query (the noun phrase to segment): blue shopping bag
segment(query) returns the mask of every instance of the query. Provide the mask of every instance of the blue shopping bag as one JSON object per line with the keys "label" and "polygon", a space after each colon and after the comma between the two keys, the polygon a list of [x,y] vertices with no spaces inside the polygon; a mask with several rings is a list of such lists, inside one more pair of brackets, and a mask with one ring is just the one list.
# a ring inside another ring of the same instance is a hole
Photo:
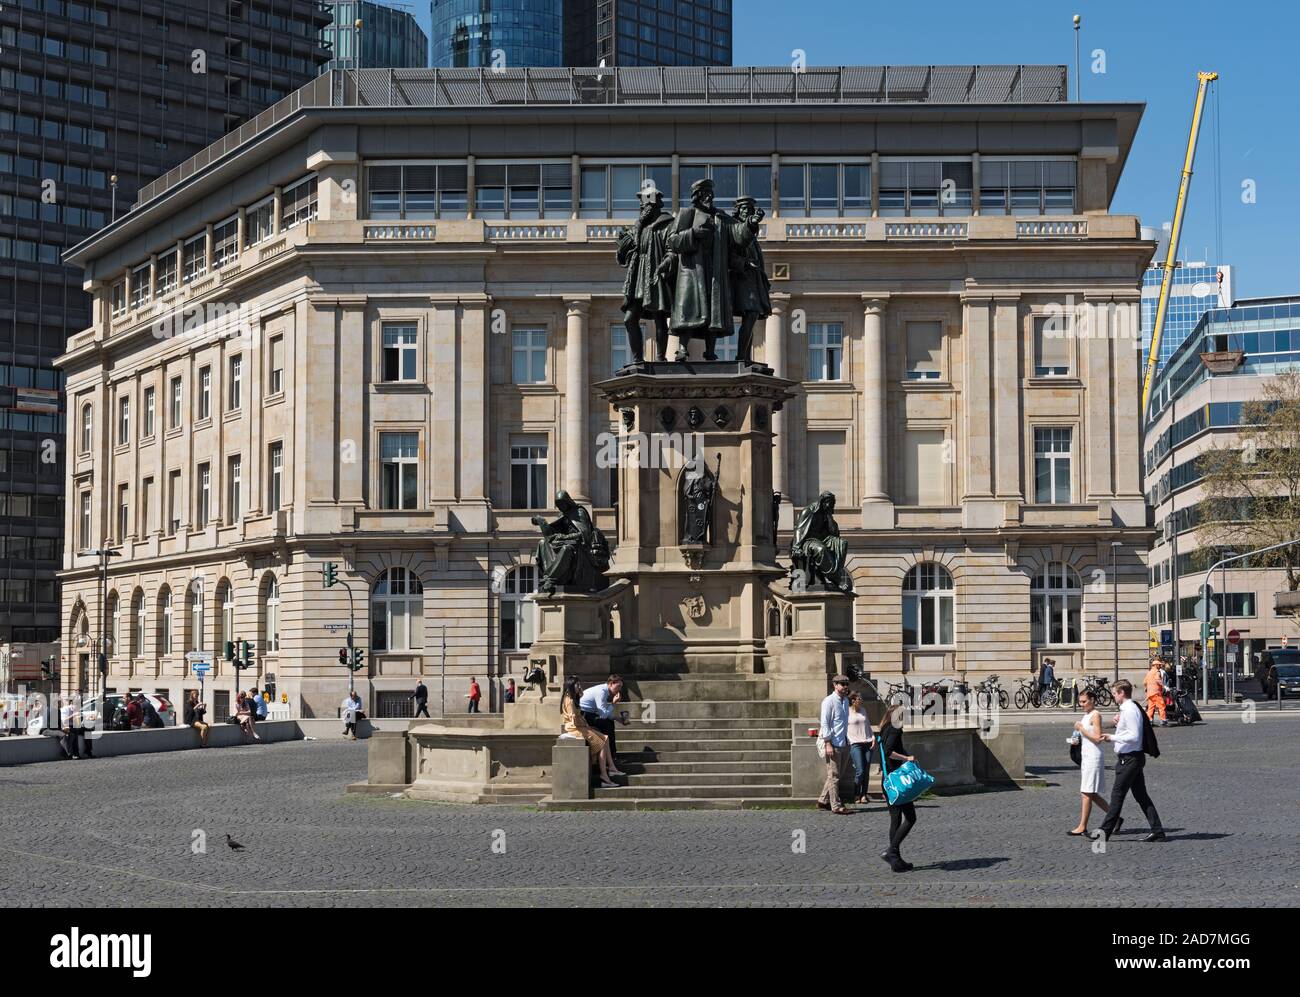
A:
{"label": "blue shopping bag", "polygon": [[890,805],[900,805],[912,802],[935,784],[935,778],[914,762],[905,762],[893,771],[888,771],[882,743],[880,748],[882,759],[882,788]]}

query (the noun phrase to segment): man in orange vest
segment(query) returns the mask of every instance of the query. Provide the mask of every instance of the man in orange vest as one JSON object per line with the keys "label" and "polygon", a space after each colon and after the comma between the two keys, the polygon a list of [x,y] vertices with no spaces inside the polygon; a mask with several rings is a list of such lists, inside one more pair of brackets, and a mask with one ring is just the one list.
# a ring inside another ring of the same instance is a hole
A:
{"label": "man in orange vest", "polygon": [[1154,658],[1151,663],[1151,667],[1146,674],[1144,682],[1148,717],[1154,724],[1156,711],[1160,713],[1160,722],[1161,726],[1167,726],[1166,710],[1163,687],[1162,661],[1158,658]]}

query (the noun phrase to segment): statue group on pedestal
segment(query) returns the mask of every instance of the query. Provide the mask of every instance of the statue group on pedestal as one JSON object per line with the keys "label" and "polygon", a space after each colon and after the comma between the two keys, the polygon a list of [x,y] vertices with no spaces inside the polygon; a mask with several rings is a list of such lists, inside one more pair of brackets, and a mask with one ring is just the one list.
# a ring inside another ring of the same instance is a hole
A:
{"label": "statue group on pedestal", "polygon": [[818,587],[847,593],[852,591],[852,582],[847,569],[848,543],[840,534],[839,528],[834,518],[835,495],[828,491],[823,491],[816,500],[801,511],[795,528],[791,546],[791,588],[797,591]]}
{"label": "statue group on pedestal", "polygon": [[757,235],[765,213],[751,197],[738,198],[733,216],[714,206],[714,183],[706,178],[691,184],[691,205],[680,210],[675,219],[663,210],[663,194],[650,179],[644,182],[638,194],[640,210],[636,224],[619,232],[617,260],[626,270],[622,305],[633,363],[645,362],[645,350],[640,324],[644,317],[654,321],[657,359],[666,359],[669,329],[679,337],[676,361],[686,360],[686,345],[692,335],[704,341],[704,360],[717,360],[716,340],[733,334],[735,317],[741,318],[737,356],[741,362],[751,365],[754,323],[771,314],[770,285]]}
{"label": "statue group on pedestal", "polygon": [[556,507],[560,514],[559,518],[549,522],[542,516],[533,516],[530,522],[540,527],[542,535],[537,548],[535,558],[539,573],[538,590],[546,594],[554,594],[558,589],[586,592],[599,591],[605,587],[605,575],[610,563],[610,547],[602,531],[596,528],[587,509],[575,502],[565,490],[556,494]]}

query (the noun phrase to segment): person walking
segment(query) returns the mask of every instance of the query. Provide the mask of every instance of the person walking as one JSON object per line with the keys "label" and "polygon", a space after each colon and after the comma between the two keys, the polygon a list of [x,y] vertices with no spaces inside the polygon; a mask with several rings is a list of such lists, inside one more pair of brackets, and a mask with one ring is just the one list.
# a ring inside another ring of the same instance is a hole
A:
{"label": "person walking", "polygon": [[342,707],[342,714],[345,725],[344,736],[357,741],[356,731],[358,722],[362,715],[362,700],[354,688],[343,702]]}
{"label": "person walking", "polygon": [[1144,678],[1144,688],[1146,699],[1146,710],[1148,718],[1151,722],[1155,722],[1155,713],[1160,713],[1160,726],[1168,726],[1164,693],[1164,677],[1161,659],[1152,659],[1151,666]]}
{"label": "person walking", "polygon": [[1103,734],[1102,739],[1113,743],[1116,756],[1115,776],[1107,815],[1099,830],[1089,836],[1094,840],[1103,837],[1108,841],[1122,821],[1121,810],[1126,796],[1131,792],[1147,818],[1151,830],[1143,840],[1149,842],[1165,841],[1166,837],[1158,813],[1146,787],[1144,770],[1146,753],[1158,758],[1159,751],[1149,720],[1132,699],[1132,684],[1123,678],[1112,685],[1112,692],[1119,706],[1113,734]]}
{"label": "person walking", "polygon": [[467,713],[479,713],[479,704],[481,697],[481,691],[475,677],[471,677],[470,682],[469,692],[466,697],[469,700]]}
{"label": "person walking", "polygon": [[1096,708],[1095,693],[1086,688],[1079,692],[1079,700],[1084,712],[1082,718],[1074,724],[1075,732],[1070,742],[1080,744],[1081,756],[1080,774],[1081,810],[1078,825],[1067,833],[1072,836],[1081,836],[1087,833],[1090,814],[1094,804],[1105,813],[1109,811],[1109,806],[1103,797],[1105,768],[1102,747],[1102,735],[1101,718]]}
{"label": "person walking", "polygon": [[[582,692],[579,707],[590,726],[605,736],[609,742],[611,757],[617,757],[614,709],[615,705],[622,701],[623,680],[616,674],[610,674],[604,683],[588,687]],[[626,726],[630,722],[624,717],[620,717],[619,722]]]}
{"label": "person walking", "polygon": [[859,693],[854,692],[849,695],[848,730],[850,757],[855,773],[855,803],[865,804],[870,802],[869,785],[869,776],[871,756],[875,740],[874,733],[866,713],[865,702]]}
{"label": "person walking", "polygon": [[200,701],[198,690],[191,690],[184,705],[183,716],[183,722],[196,730],[199,734],[201,742],[201,747],[207,747],[210,725],[205,722],[207,704]]}
{"label": "person walking", "polygon": [[[915,761],[914,757],[908,754],[903,741],[903,706],[893,706],[887,710],[882,720],[879,737],[880,749],[882,756],[882,778],[899,767],[903,762]],[[887,850],[880,855],[896,873],[909,872],[914,866],[901,858],[901,844],[915,825],[916,815],[914,802],[901,804],[889,804],[890,816],[889,843]]]}
{"label": "person walking", "polygon": [[429,719],[428,704],[428,689],[421,678],[418,682],[412,697],[416,704],[415,717],[423,716]]}
{"label": "person walking", "polygon": [[563,737],[583,739],[586,743],[589,751],[589,762],[598,764],[601,788],[618,788],[610,776],[624,774],[615,767],[608,737],[591,727],[579,706],[583,692],[580,681],[575,677],[566,681],[561,697],[561,728]]}
{"label": "person walking", "polygon": [[1054,667],[1054,659],[1050,658],[1044,658],[1041,663],[1039,688],[1040,702],[1044,698],[1046,693],[1053,687],[1055,682]]}
{"label": "person walking", "polygon": [[826,781],[816,804],[818,809],[831,811],[836,814],[845,815],[853,813],[842,803],[839,793],[839,785],[846,775],[849,764],[849,747],[848,734],[849,712],[848,696],[850,680],[846,675],[836,675],[833,680],[834,690],[826,696],[821,705],[818,743],[826,766]]}

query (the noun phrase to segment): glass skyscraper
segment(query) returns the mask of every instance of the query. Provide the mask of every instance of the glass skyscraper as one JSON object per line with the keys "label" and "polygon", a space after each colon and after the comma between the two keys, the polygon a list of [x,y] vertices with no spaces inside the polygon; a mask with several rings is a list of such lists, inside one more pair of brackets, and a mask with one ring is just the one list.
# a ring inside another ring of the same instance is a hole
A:
{"label": "glass skyscraper", "polygon": [[[389,5],[363,0],[325,0],[325,5],[333,10],[333,23],[321,31],[322,42],[333,51],[333,59],[321,70],[368,68],[427,68],[429,55],[427,37],[406,5]],[[359,19],[362,23],[359,54],[357,44],[355,23]]]}
{"label": "glass skyscraper", "polygon": [[434,67],[598,66],[673,66],[731,65],[732,53],[732,0],[431,0]]}
{"label": "glass skyscraper", "polygon": [[[1233,303],[1232,267],[1227,265],[1214,266],[1202,261],[1178,263],[1171,286],[1169,303],[1158,355],[1157,370],[1163,370],[1169,359],[1182,343],[1186,341],[1202,316],[1211,309],[1228,307]],[[1163,267],[1153,265],[1145,271],[1142,284],[1141,323],[1143,338],[1143,356],[1147,355],[1154,330],[1159,295],[1163,274]]]}
{"label": "glass skyscraper", "polygon": [[[267,0],[257,6],[214,0],[140,4],[102,0],[15,0],[0,5],[0,642],[52,642],[60,633],[58,584],[55,575],[63,559],[65,413],[62,374],[52,366],[71,336],[92,324],[81,271],[62,264],[62,253],[131,207],[140,188],[315,77],[328,56],[317,36],[330,17],[315,0]],[[111,413],[97,412],[82,432],[107,434]]]}

